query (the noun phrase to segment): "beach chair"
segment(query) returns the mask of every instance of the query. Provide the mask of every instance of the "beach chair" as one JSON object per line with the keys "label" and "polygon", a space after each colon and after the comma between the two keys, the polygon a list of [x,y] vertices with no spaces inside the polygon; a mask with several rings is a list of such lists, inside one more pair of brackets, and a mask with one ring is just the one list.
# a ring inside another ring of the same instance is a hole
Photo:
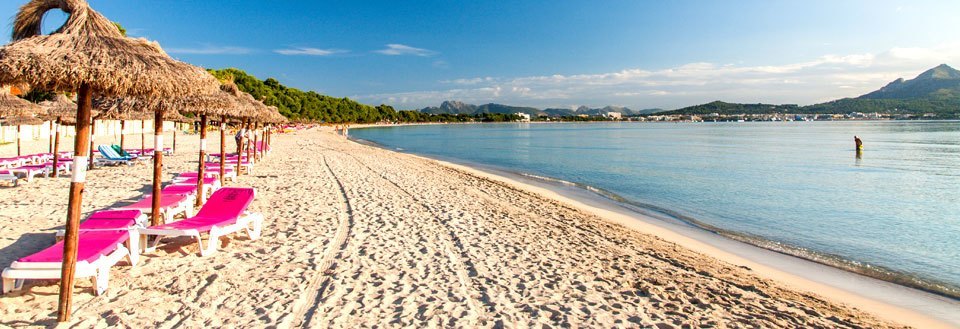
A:
{"label": "beach chair", "polygon": [[19,167],[13,168],[3,169],[6,173],[15,175],[24,177],[28,183],[32,181],[33,177],[38,176],[46,176],[49,172],[50,168],[48,166],[40,164],[42,165],[24,165]]}
{"label": "beach chair", "polygon": [[[195,193],[197,184],[196,180],[187,180],[185,181],[175,181],[170,185],[167,186],[162,189],[162,193],[185,193],[189,190]],[[205,200],[214,193],[221,187],[219,182],[220,181],[214,178],[207,178],[203,187],[203,194],[201,197]]]}
{"label": "beach chair", "polygon": [[[140,233],[147,236],[147,250],[153,250],[163,237],[169,237],[188,236],[196,239],[202,257],[216,253],[220,237],[243,230],[247,233],[251,240],[259,239],[262,227],[263,217],[260,213],[250,213],[245,210],[256,196],[254,188],[225,187],[214,193],[195,216],[170,223],[140,229]],[[208,236],[206,248],[203,245],[201,234],[206,232]]]}
{"label": "beach chair", "polygon": [[[228,166],[224,166],[224,179],[231,181],[236,181],[237,174],[235,168]],[[205,166],[205,172],[210,174],[215,177],[219,177],[219,170],[220,168],[218,162],[217,164],[207,163]],[[196,177],[197,173],[195,172],[189,172],[183,173],[188,175],[192,174],[192,177]]]}
{"label": "beach chair", "polygon": [[[194,211],[193,206],[195,199],[195,195],[189,194],[163,194],[162,192],[159,210],[162,217],[165,223],[173,221],[177,215],[182,214],[186,217],[191,217]],[[142,199],[132,204],[115,208],[117,210],[136,210],[148,215],[152,212],[152,196],[142,198]]]}
{"label": "beach chair", "polygon": [[[247,174],[251,173],[253,169],[253,163],[247,160],[246,157],[243,157],[240,163],[240,171]],[[232,168],[237,169],[237,159],[234,155],[233,157],[227,157],[225,160],[225,168]],[[214,166],[219,168],[219,161],[214,162],[207,162],[205,166]]]}
{"label": "beach chair", "polygon": [[[110,268],[122,259],[127,257],[132,267],[136,265],[139,255],[139,236],[136,230],[147,219],[141,212],[134,210],[109,210],[96,212],[80,225],[75,278],[93,277],[95,287],[95,294],[100,295],[106,290],[108,285]],[[63,257],[64,241],[59,241],[52,246],[26,257],[21,258],[14,262],[0,274],[3,280],[3,293],[21,289],[25,279],[60,279]]]}
{"label": "beach chair", "polygon": [[130,157],[125,157],[120,155],[110,147],[103,145],[99,145],[97,148],[101,156],[95,160],[98,164],[103,165],[115,165],[122,164],[131,165],[138,158]]}

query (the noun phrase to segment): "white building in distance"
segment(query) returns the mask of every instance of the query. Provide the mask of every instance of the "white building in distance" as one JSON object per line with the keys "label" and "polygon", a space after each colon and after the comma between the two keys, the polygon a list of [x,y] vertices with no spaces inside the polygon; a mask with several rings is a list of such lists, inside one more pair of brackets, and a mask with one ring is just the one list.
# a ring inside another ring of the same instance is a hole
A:
{"label": "white building in distance", "polygon": [[526,113],[522,113],[518,112],[519,113],[515,113],[515,115],[520,117],[520,121],[523,122],[527,122],[531,121],[531,117],[530,115]]}
{"label": "white building in distance", "polygon": [[606,118],[610,119],[621,120],[622,118],[622,114],[619,112],[606,112],[603,116]]}

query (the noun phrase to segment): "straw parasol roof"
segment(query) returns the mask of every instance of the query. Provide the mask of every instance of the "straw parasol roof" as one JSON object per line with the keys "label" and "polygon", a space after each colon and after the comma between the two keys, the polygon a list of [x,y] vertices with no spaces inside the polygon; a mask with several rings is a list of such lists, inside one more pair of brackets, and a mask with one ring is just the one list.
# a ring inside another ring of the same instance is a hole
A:
{"label": "straw parasol roof", "polygon": [[42,110],[39,106],[35,104],[11,94],[7,88],[2,88],[0,91],[0,116],[32,116],[41,112]]}
{"label": "straw parasol roof", "polygon": [[3,124],[12,126],[29,125],[39,125],[44,123],[44,121],[36,117],[32,116],[17,115],[15,116],[11,116],[5,117],[1,120]]}
{"label": "straw parasol roof", "polygon": [[94,108],[104,111],[98,119],[129,120],[139,120],[141,116],[145,116],[156,111],[163,111],[165,120],[171,121],[188,122],[193,120],[182,116],[177,112],[212,115],[217,116],[224,115],[233,116],[239,113],[240,104],[238,99],[225,91],[219,91],[213,94],[203,95],[195,95],[165,99],[156,99],[133,97],[118,98],[114,97],[95,97],[93,101]]}
{"label": "straw parasol roof", "polygon": [[46,111],[46,117],[51,118],[70,116],[76,116],[77,104],[66,95],[58,93],[52,100],[42,101],[38,105]]}
{"label": "straw parasol roof", "polygon": [[[131,38],[123,36],[114,24],[89,6],[85,0],[33,0],[21,7],[15,19],[12,43],[0,48],[0,83],[25,83],[51,91],[75,91],[80,86],[86,84],[101,95],[132,95],[154,98],[209,94],[216,92],[219,84],[214,77],[202,69],[173,59],[163,51],[157,43],[140,38]],[[67,22],[51,35],[41,35],[41,24],[44,14],[51,9],[60,9],[70,15]]]}
{"label": "straw parasol roof", "polygon": [[276,106],[269,106],[269,111],[265,117],[263,121],[267,123],[276,124],[285,123],[288,121],[286,117],[281,114]]}

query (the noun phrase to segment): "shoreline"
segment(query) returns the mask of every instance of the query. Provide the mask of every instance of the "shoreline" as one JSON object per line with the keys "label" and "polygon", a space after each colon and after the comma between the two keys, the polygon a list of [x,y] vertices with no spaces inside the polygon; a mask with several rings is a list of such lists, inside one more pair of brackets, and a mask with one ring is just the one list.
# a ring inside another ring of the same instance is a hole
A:
{"label": "shoreline", "polygon": [[[387,325],[409,327],[618,327],[651,326],[663,327],[748,326],[752,327],[899,328],[905,323],[924,328],[952,326],[912,313],[889,313],[884,317],[763,276],[757,267],[746,269],[655,235],[618,224],[573,201],[561,202],[533,190],[483,174],[417,156],[363,145],[335,136],[329,127],[276,135],[271,156],[230,186],[254,186],[258,193],[249,210],[262,213],[266,220],[260,239],[250,240],[242,234],[222,238],[218,254],[200,258],[194,239],[173,239],[142,257],[135,267],[123,261],[110,270],[110,288],[101,296],[94,295],[91,280],[76,281],[74,319],[68,326],[85,327],[328,327],[370,327]],[[38,179],[15,188],[0,189],[0,234],[0,266],[50,246],[55,230],[62,227],[66,208],[63,192],[70,178]],[[84,213],[133,202],[149,183],[150,165],[104,167],[91,172],[82,209]],[[33,280],[20,291],[0,296],[0,326],[49,327],[56,325],[51,308],[57,304],[57,281]],[[196,167],[199,137],[185,137],[165,168],[165,178]],[[30,152],[47,148],[44,143],[27,143]]]}
{"label": "shoreline", "polygon": [[[374,142],[350,137],[349,141],[438,163],[443,166],[502,183],[566,204],[614,223],[642,233],[651,234],[691,250],[734,265],[747,268],[760,276],[788,286],[797,290],[815,293],[835,302],[850,305],[891,321],[908,324],[923,328],[947,328],[960,327],[960,301],[934,293],[879,279],[775,250],[765,248],[734,239],[682,221],[665,217],[661,218],[633,209],[626,205],[579,186],[561,186],[536,176],[497,167],[445,158],[439,158],[390,149]],[[392,127],[389,125],[363,125],[355,128]]]}

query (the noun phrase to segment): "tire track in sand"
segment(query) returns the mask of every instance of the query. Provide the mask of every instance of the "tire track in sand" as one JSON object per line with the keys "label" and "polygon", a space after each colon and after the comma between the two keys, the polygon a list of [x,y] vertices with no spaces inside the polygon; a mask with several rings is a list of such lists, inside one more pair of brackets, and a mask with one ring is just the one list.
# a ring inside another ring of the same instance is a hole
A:
{"label": "tire track in sand", "polygon": [[340,189],[341,207],[338,217],[338,226],[332,242],[329,244],[315,271],[314,277],[299,300],[294,308],[295,311],[290,318],[297,327],[308,327],[319,305],[330,279],[328,272],[333,267],[335,259],[341,258],[347,244],[347,239],[353,225],[353,208],[347,196],[345,187],[340,179],[334,172],[327,162],[325,155],[321,159],[323,164]]}
{"label": "tire track in sand", "polygon": [[480,322],[492,321],[492,317],[487,313],[496,309],[490,298],[480,284],[471,279],[471,273],[478,273],[473,263],[464,249],[460,240],[452,229],[442,218],[442,214],[427,205],[426,201],[407,190],[381,172],[372,168],[354,155],[344,152],[343,154],[347,155],[364,167],[384,180],[411,199],[415,201],[417,205],[428,211],[436,221],[445,238],[441,242],[449,259],[454,265],[455,273],[462,289],[461,293],[467,298],[467,303]]}

